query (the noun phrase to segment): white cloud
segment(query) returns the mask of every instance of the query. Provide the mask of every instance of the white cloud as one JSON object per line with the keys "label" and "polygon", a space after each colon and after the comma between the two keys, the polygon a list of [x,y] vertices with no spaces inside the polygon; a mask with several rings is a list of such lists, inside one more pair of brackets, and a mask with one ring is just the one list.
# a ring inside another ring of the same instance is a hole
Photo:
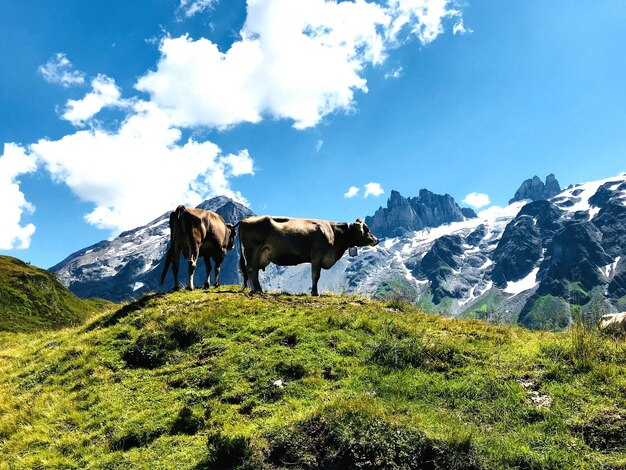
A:
{"label": "white cloud", "polygon": [[45,64],[38,68],[39,72],[47,82],[57,84],[67,88],[74,85],[81,85],[84,83],[85,77],[84,73],[75,69],[73,65],[64,53],[57,53]]}
{"label": "white cloud", "polygon": [[351,198],[355,196],[356,196],[359,191],[359,188],[355,186],[351,186],[345,194],[344,192],[344,197],[347,198]]}
{"label": "white cloud", "polygon": [[224,163],[230,168],[230,172],[233,176],[237,176],[249,174],[254,175],[253,161],[249,154],[248,150],[244,149],[238,155],[230,154],[223,158]]}
{"label": "white cloud", "polygon": [[152,100],[169,114],[176,126],[205,126],[223,128],[244,122],[256,123],[266,116],[293,120],[296,128],[301,129],[316,126],[325,116],[338,111],[351,112],[354,108],[354,94],[368,91],[363,72],[366,66],[382,64],[389,48],[398,46],[401,33],[415,34],[423,44],[431,43],[443,30],[442,21],[450,16],[460,17],[460,12],[448,8],[449,0],[390,0],[387,6],[361,0],[338,2],[322,0],[249,0],[246,21],[241,32],[241,39],[233,43],[229,50],[221,52],[215,43],[203,38],[194,40],[187,36],[164,39],[161,44],[161,57],[156,68],[139,79],[136,89],[149,93]]}
{"label": "white cloud", "polygon": [[216,2],[217,4],[217,0],[180,0],[179,10],[180,10],[184,13],[186,17],[191,17],[197,14],[207,10],[211,9]]}
{"label": "white cloud", "polygon": [[388,2],[390,13],[393,19],[388,32],[388,37],[392,40],[396,41],[400,39],[403,31],[409,30],[409,34],[415,35],[424,46],[435,40],[444,31],[443,24],[444,19],[449,18],[461,18],[460,11],[449,7],[453,3],[449,0],[390,0]]}
{"label": "white cloud", "polygon": [[403,68],[402,66],[398,66],[390,71],[390,72],[385,73],[384,78],[387,79],[396,79],[401,77],[403,73]]}
{"label": "white cloud", "polygon": [[79,100],[68,100],[65,111],[62,117],[76,126],[82,126],[96,114],[106,107],[123,107],[130,104],[121,98],[121,93],[114,80],[104,75],[99,75],[91,81],[92,91]]}
{"label": "white cloud", "polygon": [[246,22],[241,32],[242,39],[234,43],[226,53],[220,52],[215,44],[206,39],[193,40],[186,36],[164,39],[161,45],[161,57],[156,70],[143,76],[136,85],[138,89],[149,93],[158,105],[169,112],[175,124],[186,126],[202,125],[221,128],[244,122],[259,122],[264,114],[293,120],[295,128],[306,128],[316,125],[323,117],[336,110],[352,110],[354,91],[366,91],[365,81],[359,74],[367,63],[378,63],[382,60],[383,40],[376,29],[390,21],[380,6],[362,1],[336,3],[323,0],[249,0]]}
{"label": "white cloud", "polygon": [[4,144],[3,154],[0,158],[0,213],[2,213],[2,223],[0,223],[0,249],[27,249],[30,245],[30,239],[35,231],[35,226],[31,223],[24,226],[20,225],[22,216],[25,212],[32,213],[35,209],[26,199],[20,188],[17,180],[18,176],[35,171],[36,164],[32,157],[27,155],[22,147],[12,143]]}
{"label": "white cloud", "polygon": [[454,35],[458,34],[462,35],[465,34],[469,34],[473,33],[473,30],[469,28],[466,28],[464,24],[463,18],[462,17],[457,20],[457,21],[453,27],[453,33]]}
{"label": "white cloud", "polygon": [[483,193],[477,193],[473,192],[466,195],[462,202],[466,204],[476,208],[480,208],[488,205],[491,203],[490,199],[488,195]]}
{"label": "white cloud", "polygon": [[317,140],[315,148],[317,153],[318,152],[319,152],[323,146],[324,145],[324,141],[322,139],[318,139],[320,140]]}
{"label": "white cloud", "polygon": [[153,104],[141,101],[134,104],[133,110],[117,131],[112,133],[97,129],[84,130],[55,141],[43,139],[30,147],[31,154],[41,161],[56,181],[63,182],[82,200],[92,203],[96,206],[85,218],[91,224],[113,232],[133,228],[181,203],[195,205],[211,196],[223,194],[245,203],[243,196],[230,188],[230,177],[253,173],[252,161],[246,150],[234,155],[221,156],[219,147],[212,142],[180,141],[181,132],[170,124],[168,117]]}
{"label": "white cloud", "polygon": [[381,195],[385,192],[384,191],[380,184],[375,182],[371,182],[364,185],[365,190],[364,197],[373,196],[377,197]]}

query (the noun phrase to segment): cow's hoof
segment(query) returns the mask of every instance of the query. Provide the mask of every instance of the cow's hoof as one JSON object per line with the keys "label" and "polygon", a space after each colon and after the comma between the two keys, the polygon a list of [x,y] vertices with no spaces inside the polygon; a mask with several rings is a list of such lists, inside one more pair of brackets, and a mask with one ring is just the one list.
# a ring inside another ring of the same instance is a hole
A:
{"label": "cow's hoof", "polygon": [[194,290],[193,286],[189,286],[187,289],[187,290],[192,291]]}
{"label": "cow's hoof", "polygon": [[214,286],[215,288],[219,288],[220,286],[220,284],[219,283],[215,283]]}
{"label": "cow's hoof", "polygon": [[209,289],[210,288],[210,284],[209,283],[205,283],[207,284],[204,284],[203,288],[205,289]]}
{"label": "cow's hoof", "polygon": [[173,292],[176,292],[180,290],[180,286],[174,286],[173,288]]}

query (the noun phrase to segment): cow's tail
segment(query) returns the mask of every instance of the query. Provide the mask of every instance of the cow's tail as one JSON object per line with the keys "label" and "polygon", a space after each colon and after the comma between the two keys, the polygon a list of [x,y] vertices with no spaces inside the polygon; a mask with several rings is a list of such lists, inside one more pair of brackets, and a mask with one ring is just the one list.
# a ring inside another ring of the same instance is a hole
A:
{"label": "cow's tail", "polygon": [[[248,284],[247,265],[242,245],[242,232],[240,227],[238,235],[239,255],[239,269],[243,278],[243,290],[245,290]],[[240,225],[241,221],[236,224]]]}
{"label": "cow's tail", "polygon": [[172,262],[173,256],[178,256],[178,253],[174,253],[175,249],[175,246],[179,246],[177,240],[181,235],[179,230],[180,226],[179,222],[182,214],[186,209],[183,205],[179,205],[174,211],[170,213],[169,219],[170,235],[170,244],[167,251],[165,262],[160,280],[160,285],[163,285],[166,276]]}
{"label": "cow's tail", "polygon": [[165,278],[170,267],[172,261],[173,251],[173,245],[171,242],[170,245],[167,251],[165,263],[163,269],[160,280],[160,285],[163,285],[164,281]]}

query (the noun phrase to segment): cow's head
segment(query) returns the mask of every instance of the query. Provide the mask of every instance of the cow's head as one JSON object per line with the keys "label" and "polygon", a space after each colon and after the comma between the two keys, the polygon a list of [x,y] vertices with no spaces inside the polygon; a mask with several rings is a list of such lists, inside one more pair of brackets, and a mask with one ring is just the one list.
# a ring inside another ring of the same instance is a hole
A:
{"label": "cow's head", "polygon": [[350,232],[352,236],[353,246],[374,246],[379,243],[378,239],[372,233],[369,228],[361,219],[357,219],[354,223],[350,224]]}
{"label": "cow's head", "polygon": [[226,226],[229,231],[228,238],[227,250],[229,250],[233,249],[234,245],[234,240],[236,236],[236,229],[234,225],[226,222]]}

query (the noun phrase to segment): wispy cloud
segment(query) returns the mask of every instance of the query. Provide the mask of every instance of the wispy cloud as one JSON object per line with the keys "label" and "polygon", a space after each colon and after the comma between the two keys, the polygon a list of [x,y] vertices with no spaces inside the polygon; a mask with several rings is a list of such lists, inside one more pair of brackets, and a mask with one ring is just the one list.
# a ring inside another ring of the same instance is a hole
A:
{"label": "wispy cloud", "polygon": [[400,78],[403,74],[403,66],[399,66],[384,74],[384,78],[387,79],[395,79]]}
{"label": "wispy cloud", "polygon": [[199,13],[203,12],[212,8],[219,0],[180,0],[180,3],[178,9],[183,12],[186,17],[191,17]]}
{"label": "wispy cloud", "polygon": [[464,24],[463,18],[459,18],[453,27],[453,34],[455,35],[460,34],[460,35],[473,33],[473,30],[469,28],[466,28]]}
{"label": "wispy cloud", "polygon": [[30,240],[35,231],[35,227],[32,223],[22,226],[21,220],[24,213],[33,213],[34,207],[25,199],[25,195],[21,192],[18,180],[18,176],[35,171],[36,164],[33,158],[27,155],[23,148],[13,143],[4,144],[4,152],[0,157],[0,211],[2,215],[2,222],[0,226],[0,249],[27,249],[30,245]]}
{"label": "wispy cloud", "polygon": [[46,63],[38,68],[39,72],[47,82],[60,85],[67,88],[71,86],[84,84],[85,78],[85,74],[75,68],[64,53],[57,53]]}
{"label": "wispy cloud", "polygon": [[365,189],[364,197],[373,196],[377,197],[385,193],[384,192],[384,191],[380,184],[375,182],[371,182],[364,185]]}
{"label": "wispy cloud", "polygon": [[491,203],[490,199],[488,195],[483,193],[477,193],[473,192],[466,195],[462,202],[466,204],[476,208],[480,208],[488,205]]}
{"label": "wispy cloud", "polygon": [[323,146],[324,142],[323,140],[319,139],[316,143],[316,144],[315,148],[317,152],[319,152]]}
{"label": "wispy cloud", "polygon": [[351,198],[357,195],[360,190],[359,188],[355,186],[351,186],[345,194],[344,192],[344,197],[347,198]]}
{"label": "wispy cloud", "polygon": [[125,107],[130,105],[130,103],[121,99],[121,93],[114,80],[103,75],[99,75],[91,81],[92,91],[83,98],[79,100],[68,100],[62,117],[77,126],[81,126],[106,107]]}

